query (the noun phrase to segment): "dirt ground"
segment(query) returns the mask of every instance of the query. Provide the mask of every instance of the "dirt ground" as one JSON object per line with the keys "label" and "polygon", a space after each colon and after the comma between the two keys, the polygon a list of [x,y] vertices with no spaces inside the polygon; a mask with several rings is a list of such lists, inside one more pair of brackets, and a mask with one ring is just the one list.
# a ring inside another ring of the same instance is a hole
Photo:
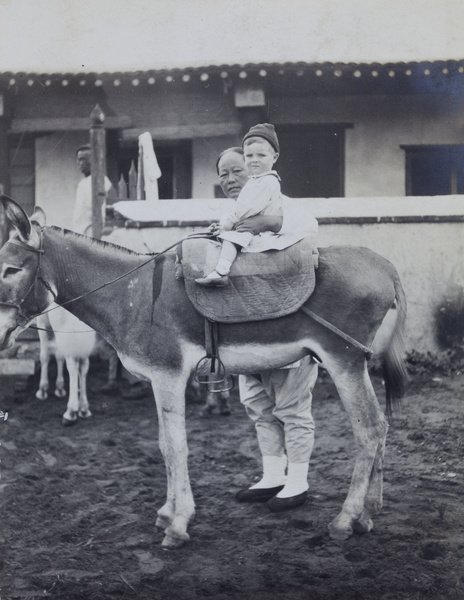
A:
{"label": "dirt ground", "polygon": [[[89,380],[92,417],[69,428],[61,427],[64,400],[37,401],[33,381],[4,381],[0,410],[8,409],[9,420],[0,422],[2,472],[1,491],[2,600],[46,597],[55,600],[172,600],[368,600],[439,599],[460,600],[464,598],[464,512],[463,508],[464,448],[464,375],[445,377],[422,376],[412,379],[405,401],[389,432],[385,466],[384,507],[371,533],[341,542],[330,541],[327,525],[338,513],[348,489],[353,463],[354,445],[347,418],[328,377],[321,377],[315,389],[314,410],[317,437],[309,478],[310,488],[308,504],[285,513],[271,513],[264,504],[239,505],[233,494],[259,477],[259,454],[253,428],[234,393],[231,416],[203,417],[201,403],[188,399],[188,429],[191,479],[197,508],[196,520],[190,526],[191,541],[181,549],[168,551],[161,548],[162,532],[155,527],[156,511],[165,501],[165,472],[157,441],[157,424],[153,398],[126,400],[118,393],[108,397],[98,392],[105,373],[104,362],[94,359]],[[373,379],[383,406],[382,381]]]}

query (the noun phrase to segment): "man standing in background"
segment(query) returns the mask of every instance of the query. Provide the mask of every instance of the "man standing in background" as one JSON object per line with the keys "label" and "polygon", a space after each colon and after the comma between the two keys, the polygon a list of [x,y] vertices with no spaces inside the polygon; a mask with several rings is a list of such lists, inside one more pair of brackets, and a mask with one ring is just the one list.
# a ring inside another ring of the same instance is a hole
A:
{"label": "man standing in background", "polygon": [[[85,145],[78,148],[76,154],[76,159],[78,166],[84,177],[79,183],[76,190],[76,199],[72,222],[72,228],[75,232],[86,235],[93,236],[92,199],[91,164],[91,149],[89,145]],[[105,175],[105,191],[107,195],[112,188],[111,181]],[[102,210],[102,221],[105,222],[105,215],[106,203],[103,203]]]}

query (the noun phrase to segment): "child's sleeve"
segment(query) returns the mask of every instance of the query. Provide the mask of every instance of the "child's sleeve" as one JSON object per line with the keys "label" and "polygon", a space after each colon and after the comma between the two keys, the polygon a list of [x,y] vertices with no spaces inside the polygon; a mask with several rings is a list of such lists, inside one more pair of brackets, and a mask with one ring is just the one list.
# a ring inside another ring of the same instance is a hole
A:
{"label": "child's sleeve", "polygon": [[275,176],[270,176],[259,179],[252,179],[248,181],[241,191],[232,211],[223,217],[220,222],[220,227],[225,230],[231,230],[235,223],[245,218],[259,214],[268,206],[276,195],[280,196],[280,184],[278,180]]}

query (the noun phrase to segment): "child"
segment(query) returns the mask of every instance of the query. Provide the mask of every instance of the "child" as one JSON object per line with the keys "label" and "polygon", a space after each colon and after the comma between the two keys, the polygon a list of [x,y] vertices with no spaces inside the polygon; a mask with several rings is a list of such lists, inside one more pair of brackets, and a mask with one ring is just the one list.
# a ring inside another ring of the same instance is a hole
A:
{"label": "child", "polygon": [[255,236],[251,233],[234,231],[234,226],[241,220],[254,215],[271,215],[283,217],[282,200],[278,173],[272,169],[279,156],[279,145],[277,136],[273,125],[265,123],[252,127],[242,140],[245,162],[250,172],[250,177],[237,198],[234,208],[230,213],[222,217],[219,224],[221,232],[218,237],[222,240],[222,247],[216,269],[204,278],[199,278],[194,281],[200,285],[208,287],[223,287],[229,284],[228,274],[235,259],[239,248],[247,248]]}

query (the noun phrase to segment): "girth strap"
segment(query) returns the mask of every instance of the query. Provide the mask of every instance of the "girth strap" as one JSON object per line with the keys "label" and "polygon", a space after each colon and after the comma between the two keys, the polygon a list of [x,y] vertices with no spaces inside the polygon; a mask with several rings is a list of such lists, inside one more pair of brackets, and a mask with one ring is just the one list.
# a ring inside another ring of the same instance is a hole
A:
{"label": "girth strap", "polygon": [[372,349],[362,344],[350,336],[339,329],[335,326],[318,315],[308,308],[303,306],[299,309],[309,316],[314,320],[336,334],[355,347],[363,351],[366,356],[367,361],[371,359],[373,355]]}

